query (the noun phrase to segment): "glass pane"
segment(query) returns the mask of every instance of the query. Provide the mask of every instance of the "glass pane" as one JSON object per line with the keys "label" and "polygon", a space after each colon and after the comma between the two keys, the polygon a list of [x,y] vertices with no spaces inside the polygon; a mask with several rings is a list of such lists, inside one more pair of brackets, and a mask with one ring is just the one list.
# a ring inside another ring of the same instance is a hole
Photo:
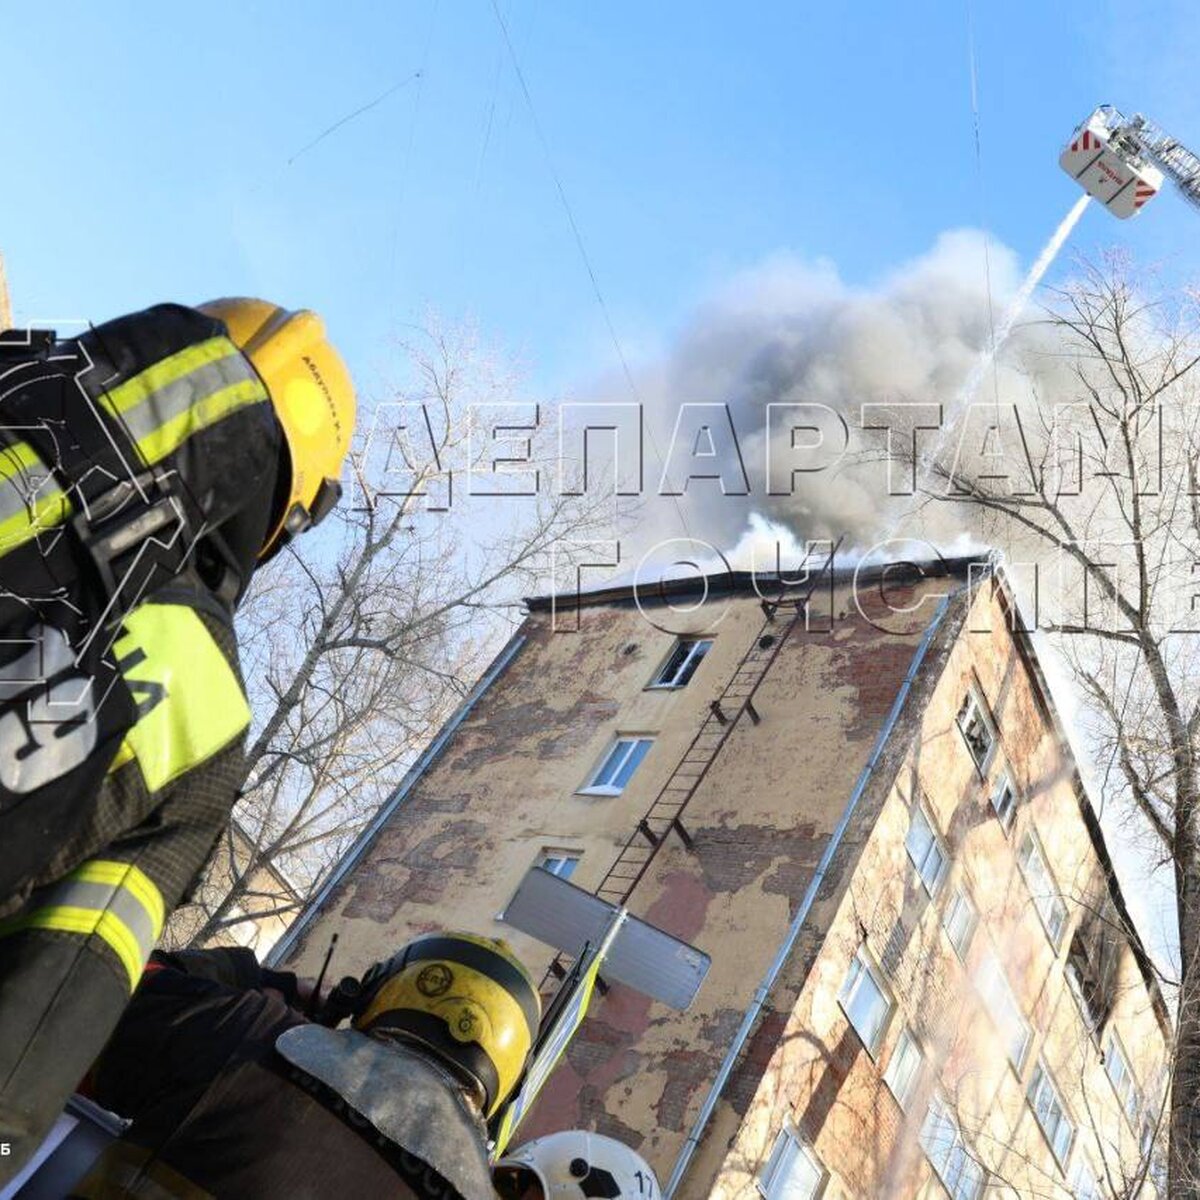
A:
{"label": "glass pane", "polygon": [[889,1006],[885,996],[866,964],[856,958],[857,973],[847,989],[843,1002],[847,1015],[858,1034],[870,1050],[874,1048]]}
{"label": "glass pane", "polygon": [[660,672],[655,682],[659,684],[672,685],[676,682],[676,677],[688,656],[691,650],[691,644],[686,642],[678,642]]}
{"label": "glass pane", "polygon": [[604,787],[609,786],[616,786],[613,781],[618,770],[624,762],[630,750],[631,742],[625,738],[617,741],[609,753],[593,781],[592,786]]}
{"label": "glass pane", "polygon": [[920,1136],[921,1145],[940,1174],[944,1172],[950,1153],[957,1138],[957,1128],[952,1118],[939,1101],[931,1102]]}
{"label": "glass pane", "polygon": [[649,749],[651,744],[650,739],[639,739],[632,743],[632,748],[614,776],[612,786],[623,788],[629,780]]}
{"label": "glass pane", "polygon": [[1013,789],[1008,779],[1004,778],[992,798],[993,806],[1003,826],[1007,829],[1011,821],[1015,805]]}
{"label": "glass pane", "polygon": [[921,876],[926,886],[931,892],[935,890],[940,879],[945,862],[945,856],[935,841],[927,854],[921,869]]}
{"label": "glass pane", "polygon": [[975,1200],[982,1192],[984,1181],[984,1171],[980,1164],[973,1159],[968,1157],[964,1165],[963,1173],[956,1194],[957,1200]]}
{"label": "glass pane", "polygon": [[821,1182],[821,1172],[811,1158],[801,1147],[796,1145],[778,1180],[778,1184],[770,1189],[771,1200],[812,1200]]}
{"label": "glass pane", "polygon": [[545,856],[542,863],[543,868],[561,878],[569,878],[573,872],[578,862],[578,858],[566,856]]}
{"label": "glass pane", "polygon": [[885,1077],[886,1082],[903,1107],[909,1098],[915,1082],[921,1059],[920,1053],[907,1030],[903,1030],[891,1057]]}
{"label": "glass pane", "polygon": [[703,640],[686,644],[687,655],[674,681],[676,686],[685,686],[690,680],[706,654],[712,645],[711,641]]}
{"label": "glass pane", "polygon": [[974,924],[974,912],[972,903],[960,889],[955,895],[947,912],[946,923],[947,932],[953,946],[960,957],[965,956]]}

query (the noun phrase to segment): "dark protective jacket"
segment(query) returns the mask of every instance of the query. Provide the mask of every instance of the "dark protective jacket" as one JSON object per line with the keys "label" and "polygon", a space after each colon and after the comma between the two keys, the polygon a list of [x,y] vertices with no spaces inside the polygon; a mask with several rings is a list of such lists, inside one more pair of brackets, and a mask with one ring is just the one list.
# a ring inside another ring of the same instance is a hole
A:
{"label": "dark protective jacket", "polygon": [[133,1122],[126,1135],[107,1151],[73,1195],[98,1200],[126,1197],[253,1198],[260,1200],[305,1200],[309,1198],[461,1197],[465,1200],[493,1200],[482,1121],[463,1099],[461,1087],[434,1062],[402,1046],[377,1042],[351,1030],[332,1030],[313,1024],[287,1002],[295,996],[295,977],[261,969],[248,950],[231,949],[156,955],[93,1075],[93,1098]]}
{"label": "dark protective jacket", "polygon": [[[61,875],[150,812],[155,794],[239,736],[249,719],[241,689],[212,647],[230,630],[234,602],[249,579],[270,515],[283,440],[264,386],[218,321],[179,305],[164,305],[99,326],[74,340],[13,345],[8,334],[0,353],[0,637],[0,812],[0,912],[32,887]],[[135,761],[144,796],[119,803],[105,784]],[[163,675],[174,666],[174,687],[164,687]]]}
{"label": "dark protective jacket", "polygon": [[11,1149],[0,1161],[0,1183],[31,1153],[112,1031],[168,916],[199,873],[232,808],[245,771],[242,744],[250,713],[238,667],[232,612],[253,571],[272,512],[284,444],[263,383],[218,322],[187,307],[164,305],[95,328],[75,340],[0,338],[0,847],[0,1120]]}

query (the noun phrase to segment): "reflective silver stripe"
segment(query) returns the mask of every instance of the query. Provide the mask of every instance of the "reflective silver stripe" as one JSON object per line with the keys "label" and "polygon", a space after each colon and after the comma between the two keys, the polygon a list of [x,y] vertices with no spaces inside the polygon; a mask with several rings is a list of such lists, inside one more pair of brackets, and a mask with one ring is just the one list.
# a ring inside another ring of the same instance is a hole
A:
{"label": "reflective silver stripe", "polygon": [[236,352],[198,367],[176,380],[153,391],[117,417],[125,426],[131,439],[137,443],[152,434],[169,421],[181,415],[201,399],[234,385],[257,379],[256,373],[242,354]]}
{"label": "reflective silver stripe", "polygon": [[70,878],[38,895],[36,909],[70,907],[96,912],[109,912],[121,920],[135,938],[142,953],[143,961],[147,960],[157,941],[158,934],[153,917],[136,897],[123,887],[83,881]]}

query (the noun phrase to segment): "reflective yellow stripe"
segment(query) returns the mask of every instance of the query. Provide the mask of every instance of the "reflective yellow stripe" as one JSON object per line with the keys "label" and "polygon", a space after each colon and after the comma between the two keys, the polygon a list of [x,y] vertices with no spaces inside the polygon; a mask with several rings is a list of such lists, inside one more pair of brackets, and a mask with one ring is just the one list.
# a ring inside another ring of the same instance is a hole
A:
{"label": "reflective yellow stripe", "polygon": [[186,348],[155,363],[101,398],[102,407],[124,424],[147,466],[159,462],[192,436],[242,407],[269,399],[258,375],[231,340],[219,336]]}
{"label": "reflective yellow stripe", "polygon": [[162,929],[165,919],[165,905],[160,891],[150,878],[134,864],[116,861],[92,860],[73,871],[69,877],[81,881],[105,884],[128,891],[145,910],[155,931],[155,941]]}
{"label": "reflective yellow stripe", "polygon": [[113,415],[119,415],[140,402],[153,392],[165,387],[201,367],[239,352],[236,346],[227,337],[219,336],[191,346],[156,362],[102,397],[100,404]]}
{"label": "reflective yellow stripe", "polygon": [[136,937],[123,921],[110,912],[60,906],[37,911],[16,920],[24,928],[41,928],[88,936],[94,935],[102,938],[117,955],[128,976],[131,991],[137,986],[146,960]]}
{"label": "reflective yellow stripe", "polygon": [[157,885],[134,863],[99,859],[86,862],[57,883],[37,890],[29,900],[26,910],[0,923],[0,938],[27,929],[45,929],[102,939],[115,953],[124,968],[132,991],[139,981],[142,969],[162,931],[165,919],[165,903]]}
{"label": "reflective yellow stripe", "polygon": [[156,463],[176,449],[188,438],[240,408],[266,400],[268,396],[258,379],[247,379],[206,396],[192,404],[186,411],[162,425],[152,434],[137,441],[138,448],[147,465]]}
{"label": "reflective yellow stripe", "polygon": [[26,442],[17,442],[0,448],[0,480],[9,480],[29,468],[41,465],[41,461],[35,450]]}
{"label": "reflective yellow stripe", "polygon": [[249,725],[250,711],[237,675],[197,614],[187,606],[145,602],[124,619],[125,632],[114,647],[119,662],[141,649],[145,657],[122,671],[136,698],[157,697],[128,733],[113,768],[135,757],[148,790],[155,792],[207,760],[234,741]]}
{"label": "reflective yellow stripe", "polygon": [[56,488],[38,498],[34,503],[0,522],[0,554],[10,552],[36,536],[62,523],[71,514],[71,506],[64,493]]}
{"label": "reflective yellow stripe", "polygon": [[0,555],[17,548],[39,533],[60,524],[71,513],[71,506],[63,492],[52,479],[37,453],[27,442],[18,442],[0,448]]}

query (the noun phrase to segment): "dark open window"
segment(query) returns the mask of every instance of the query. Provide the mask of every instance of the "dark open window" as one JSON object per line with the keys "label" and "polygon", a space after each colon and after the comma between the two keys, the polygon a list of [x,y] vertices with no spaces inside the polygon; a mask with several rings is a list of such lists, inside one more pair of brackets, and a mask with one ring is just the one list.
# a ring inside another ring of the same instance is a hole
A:
{"label": "dark open window", "polygon": [[1087,907],[1070,942],[1066,965],[1066,976],[1084,1012],[1085,1020],[1092,1031],[1098,1033],[1106,1025],[1115,1004],[1118,973],[1123,942],[1116,916],[1109,904],[1099,908]]}
{"label": "dark open window", "polygon": [[653,679],[651,686],[657,688],[682,688],[688,683],[713,644],[710,639],[680,639]]}

